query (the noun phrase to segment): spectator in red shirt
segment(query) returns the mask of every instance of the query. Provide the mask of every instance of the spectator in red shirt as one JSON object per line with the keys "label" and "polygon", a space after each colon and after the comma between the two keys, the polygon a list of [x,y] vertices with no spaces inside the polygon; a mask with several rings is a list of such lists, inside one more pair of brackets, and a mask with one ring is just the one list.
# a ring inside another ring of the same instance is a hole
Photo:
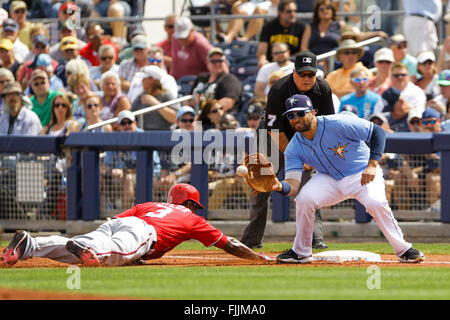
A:
{"label": "spectator in red shirt", "polygon": [[208,72],[207,63],[207,57],[208,53],[213,47],[209,41],[204,36],[193,29],[193,25],[190,19],[186,17],[178,17],[175,22],[175,30],[172,39],[172,46],[171,50],[172,62],[170,70],[170,74],[177,80],[186,75],[197,75],[203,72]]}
{"label": "spectator in red shirt", "polygon": [[104,31],[102,27],[97,23],[93,23],[88,26],[87,31],[87,37],[88,41],[87,45],[80,50],[79,54],[90,62],[92,66],[98,66],[100,63],[98,52],[99,48],[103,45],[109,44],[113,46],[115,51],[115,60],[117,63],[118,57],[118,50],[115,44],[106,38],[104,36]]}

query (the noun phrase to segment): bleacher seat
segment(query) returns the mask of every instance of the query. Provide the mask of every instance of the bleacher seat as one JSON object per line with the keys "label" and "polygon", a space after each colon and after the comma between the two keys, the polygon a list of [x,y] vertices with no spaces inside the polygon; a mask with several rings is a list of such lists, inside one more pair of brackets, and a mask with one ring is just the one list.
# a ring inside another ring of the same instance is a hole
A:
{"label": "bleacher seat", "polygon": [[187,75],[182,77],[177,81],[178,89],[178,96],[181,97],[188,95],[190,93],[195,80],[198,77],[195,75]]}
{"label": "bleacher seat", "polygon": [[248,78],[249,76],[256,75],[258,71],[258,61],[256,56],[249,56],[245,57],[242,57],[238,59],[231,64],[230,71],[233,74],[240,80],[242,81]]}
{"label": "bleacher seat", "polygon": [[237,116],[236,117],[239,122],[241,125],[242,126],[247,126],[245,115],[248,107],[249,101],[254,97],[254,93],[252,92],[246,92],[244,91],[242,96],[241,103],[241,107],[239,112]]}
{"label": "bleacher seat", "polygon": [[247,78],[242,81],[241,80],[243,91],[245,92],[254,93],[255,85],[257,74],[254,74],[247,77]]}

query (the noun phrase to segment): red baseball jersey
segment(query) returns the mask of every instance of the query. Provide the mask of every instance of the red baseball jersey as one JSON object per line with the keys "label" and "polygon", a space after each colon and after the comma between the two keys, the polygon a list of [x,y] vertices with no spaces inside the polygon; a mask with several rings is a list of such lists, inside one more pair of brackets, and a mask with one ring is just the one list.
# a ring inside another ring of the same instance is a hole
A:
{"label": "red baseball jersey", "polygon": [[132,208],[116,216],[116,218],[122,218],[132,216],[139,218],[155,228],[157,235],[157,241],[151,252],[149,252],[142,258],[146,260],[159,258],[178,245],[186,240],[195,239],[207,246],[214,246],[219,248],[223,248],[228,240],[226,235],[216,228],[210,225],[204,218],[197,215],[184,206],[167,203],[146,202],[148,203],[139,204]]}

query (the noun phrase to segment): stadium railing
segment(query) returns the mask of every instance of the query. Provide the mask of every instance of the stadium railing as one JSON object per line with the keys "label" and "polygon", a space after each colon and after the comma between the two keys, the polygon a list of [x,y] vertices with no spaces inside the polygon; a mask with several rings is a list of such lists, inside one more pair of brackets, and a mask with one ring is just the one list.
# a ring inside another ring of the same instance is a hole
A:
{"label": "stadium railing", "polygon": [[[41,215],[40,210],[48,194],[40,194],[44,187],[38,183],[48,181],[48,177],[43,173],[36,175],[36,170],[42,172],[46,166],[27,166],[31,171],[19,175],[15,172],[16,179],[27,179],[23,176],[37,177],[32,184],[27,180],[23,181],[29,188],[12,190],[13,196],[22,198],[21,202],[28,202],[21,213],[24,216],[10,215],[3,216],[0,222],[5,229],[26,228],[38,230],[59,230],[64,229],[65,220],[101,220],[100,199],[100,154],[106,150],[133,150],[137,152],[136,171],[136,203],[152,201],[154,184],[153,169],[153,150],[170,150],[180,142],[180,137],[174,139],[172,131],[164,131],[154,132],[149,131],[140,133],[95,133],[91,132],[73,133],[66,138],[38,137],[22,137],[0,136],[0,153],[4,155],[19,154],[24,161],[31,161],[26,156],[34,155],[33,163],[49,161],[38,157],[43,154],[59,156],[65,150],[70,150],[70,159],[67,163],[65,191],[67,206]],[[438,221],[450,223],[450,144],[450,133],[396,133],[388,134],[385,152],[391,152],[401,154],[424,154],[439,153],[441,185],[440,196],[440,214]],[[195,159],[191,173],[191,183],[200,190],[202,203],[207,207],[198,214],[210,219],[208,209],[208,166],[202,154],[206,148],[232,146],[237,153],[248,149],[252,140],[245,138],[245,143],[224,140],[219,142],[204,138],[205,131],[190,133],[192,142],[182,141],[191,151],[191,159]],[[272,219],[275,223],[289,220],[289,198],[274,193],[272,197]],[[354,221],[360,223],[369,222],[370,218],[362,206],[354,204]],[[7,159],[17,166],[19,158]],[[37,197],[34,192],[33,188],[38,190]],[[421,213],[428,214],[423,207]],[[62,214],[57,210],[62,210],[68,214]],[[49,168],[55,164],[50,162]],[[4,158],[1,166],[5,164]],[[393,214],[397,216],[395,209]]]}

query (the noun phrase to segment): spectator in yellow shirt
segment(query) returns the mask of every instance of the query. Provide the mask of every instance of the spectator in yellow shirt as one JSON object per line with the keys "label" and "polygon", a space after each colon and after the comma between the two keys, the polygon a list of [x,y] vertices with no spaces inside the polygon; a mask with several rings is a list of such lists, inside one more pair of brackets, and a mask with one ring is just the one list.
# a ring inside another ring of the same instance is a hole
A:
{"label": "spectator in yellow shirt", "polygon": [[19,39],[26,45],[31,49],[32,43],[30,38],[30,34],[33,24],[27,21],[27,4],[23,1],[13,1],[11,4],[9,9],[11,18],[16,21],[19,26]]}
{"label": "spectator in yellow shirt", "polygon": [[360,68],[365,69],[370,77],[373,75],[370,72],[362,63],[357,61],[364,55],[364,48],[355,46],[356,41],[349,39],[342,41],[336,53],[337,59],[342,63],[342,67],[331,72],[327,75],[326,80],[329,84],[331,88],[333,93],[340,98],[345,95],[353,92],[354,90],[351,84],[351,80],[350,75],[351,71],[356,68]]}

